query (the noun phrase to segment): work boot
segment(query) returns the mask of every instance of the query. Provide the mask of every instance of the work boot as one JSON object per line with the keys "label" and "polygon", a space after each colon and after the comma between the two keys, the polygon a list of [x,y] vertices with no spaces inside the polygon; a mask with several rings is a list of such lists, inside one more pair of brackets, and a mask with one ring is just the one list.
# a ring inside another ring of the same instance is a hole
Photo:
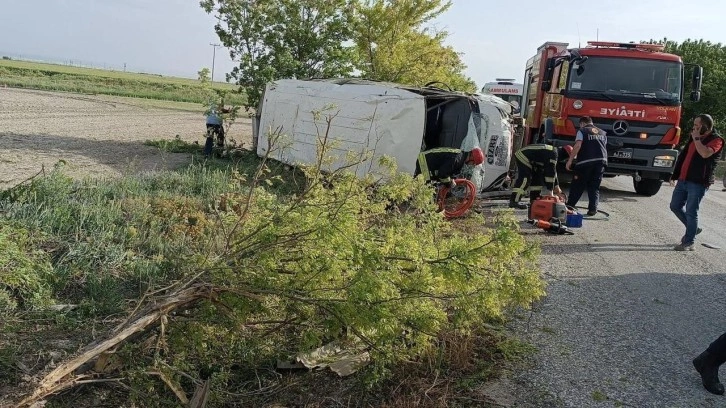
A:
{"label": "work boot", "polygon": [[718,372],[720,364],[708,351],[704,351],[692,361],[695,368],[700,374],[704,388],[711,393],[718,395],[724,395],[724,386],[720,382],[718,376]]}
{"label": "work boot", "polygon": [[673,249],[676,251],[694,251],[694,244],[684,244],[683,243],[676,245]]}
{"label": "work boot", "polygon": [[525,209],[529,208],[528,207],[526,204],[522,203],[514,202],[510,202],[509,204],[509,208],[520,209],[520,210]]}

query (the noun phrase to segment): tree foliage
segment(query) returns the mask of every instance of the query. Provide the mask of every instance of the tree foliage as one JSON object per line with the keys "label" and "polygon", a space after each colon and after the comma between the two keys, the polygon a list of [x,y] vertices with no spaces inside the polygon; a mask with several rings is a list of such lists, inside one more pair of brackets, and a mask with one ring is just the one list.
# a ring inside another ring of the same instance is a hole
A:
{"label": "tree foliage", "polygon": [[[138,333],[114,354],[118,362],[102,374],[128,381],[134,392],[130,398],[169,402],[175,393],[190,395],[205,378],[210,381],[210,406],[230,406],[235,396],[259,389],[276,380],[260,380],[258,369],[332,342],[370,353],[372,365],[363,371],[373,380],[380,380],[396,362],[416,359],[444,333],[466,333],[501,315],[508,307],[525,306],[544,294],[536,263],[537,250],[525,242],[511,213],[493,221],[474,215],[480,227],[466,234],[457,230],[437,212],[432,189],[419,178],[396,173],[392,160],[382,162],[389,171],[360,180],[351,173],[358,164],[351,154],[350,167],[334,170],[328,153],[336,147],[327,141],[332,118],[320,119],[319,163],[303,168],[293,195],[281,193],[290,186],[267,160],[249,171],[224,174],[197,167],[180,174],[169,174],[119,182],[78,185],[56,175],[51,179],[41,179],[20,190],[3,204],[6,217],[70,239],[68,255],[57,258],[54,268],[75,272],[61,275],[78,281],[77,285],[96,285],[82,301],[97,315],[105,316],[98,302],[108,302],[106,314],[116,314],[135,289],[146,287],[133,304],[138,311],[180,296],[190,287],[203,287],[208,295],[194,302],[183,302],[187,311],[165,310],[158,329]],[[271,151],[284,142],[283,134],[270,134]]]}
{"label": "tree foliage", "polygon": [[215,15],[218,19],[215,29],[222,43],[229,49],[232,59],[240,62],[229,75],[245,88],[248,96],[247,107],[256,107],[266,83],[274,79],[287,78],[308,78],[346,76],[352,72],[351,50],[342,43],[351,36],[350,20],[352,13],[351,0],[202,0],[200,4],[205,11]]}
{"label": "tree foliage", "polygon": [[210,76],[210,69],[205,67],[198,71],[198,80],[203,84],[205,84],[211,81]]}
{"label": "tree foliage", "polygon": [[363,78],[422,86],[430,82],[443,82],[455,89],[472,92],[476,90],[474,82],[462,73],[465,68],[460,55],[451,47],[443,44],[448,34],[425,25],[447,10],[451,3],[443,0],[247,0],[202,0],[200,4],[206,12],[215,15],[218,19],[215,29],[222,43],[230,49],[231,58],[240,62],[229,75],[248,92],[247,107],[256,107],[267,82],[284,78],[311,78],[351,76],[356,69]]}
{"label": "tree foliage", "polygon": [[[353,173],[328,168],[331,161],[322,159],[317,166],[303,167],[307,186],[290,202],[259,188],[236,202],[241,213],[230,212],[225,216],[229,253],[209,276],[218,285],[232,289],[226,303],[236,305],[238,324],[248,321],[281,322],[286,329],[258,338],[251,329],[243,350],[247,354],[253,343],[259,352],[287,345],[293,350],[311,350],[333,340],[360,345],[372,354],[376,374],[386,371],[392,363],[414,357],[427,348],[441,331],[466,331],[501,313],[509,306],[527,304],[542,294],[542,286],[533,263],[535,254],[519,234],[514,220],[505,218],[492,231],[466,236],[456,231],[437,211],[430,188],[420,179],[397,173],[390,162],[391,173],[359,180]],[[202,332],[206,322],[190,322],[180,333]],[[333,146],[321,145],[318,153],[324,157]],[[382,176],[386,183],[377,186]],[[406,211],[397,210],[405,203]],[[215,356],[198,356],[206,360]]]}
{"label": "tree foliage", "polygon": [[446,31],[437,31],[425,25],[446,11],[451,5],[451,1],[437,0],[408,0],[404,1],[388,0],[365,0],[360,2],[357,9],[355,39],[358,55],[357,68],[361,71],[363,78],[422,86],[430,82],[442,82],[457,90],[472,92],[476,91],[476,84],[462,73],[466,67],[461,60],[461,55],[451,47],[442,44],[448,35]]}
{"label": "tree foliage", "polygon": [[714,43],[702,39],[696,40],[688,39],[680,43],[665,38],[662,40],[649,42],[665,44],[665,52],[673,53],[680,56],[685,64],[694,64],[702,66],[704,70],[701,98],[700,102],[692,102],[689,98],[691,89],[690,87],[691,71],[687,69],[684,100],[681,121],[681,127],[688,130],[694,117],[701,113],[707,113],[712,115],[718,127],[722,129],[726,126],[726,89],[723,85],[726,81],[726,46],[720,43]]}

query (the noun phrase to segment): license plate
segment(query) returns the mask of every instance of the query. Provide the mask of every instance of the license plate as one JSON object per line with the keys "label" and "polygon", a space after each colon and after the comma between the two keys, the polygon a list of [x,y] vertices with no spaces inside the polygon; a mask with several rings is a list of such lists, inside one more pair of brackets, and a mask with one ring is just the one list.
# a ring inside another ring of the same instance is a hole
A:
{"label": "license plate", "polygon": [[613,157],[618,158],[623,158],[627,159],[632,158],[632,152],[630,151],[616,151],[615,153],[614,151]]}

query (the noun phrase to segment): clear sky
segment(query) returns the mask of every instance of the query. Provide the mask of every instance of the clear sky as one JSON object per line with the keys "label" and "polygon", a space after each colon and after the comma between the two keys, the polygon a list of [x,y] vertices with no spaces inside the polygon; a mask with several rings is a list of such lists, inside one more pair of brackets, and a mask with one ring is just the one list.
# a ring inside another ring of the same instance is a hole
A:
{"label": "clear sky", "polygon": [[[454,0],[452,8],[434,22],[435,26],[450,32],[447,42],[462,53],[469,74],[480,86],[497,77],[515,78],[521,81],[526,60],[533,55],[537,47],[546,41],[568,42],[573,45],[595,39],[599,32],[600,40],[624,42],[666,38],[679,41],[689,38],[726,42],[726,3],[704,0],[679,1],[669,0],[533,1]],[[0,54],[28,57],[42,57],[88,63],[98,66],[121,68],[125,62],[129,70],[193,77],[201,67],[211,67],[213,42],[218,41],[213,29],[215,20],[200,8],[197,0],[0,0]],[[233,65],[226,50],[218,48],[214,78],[220,81]]]}

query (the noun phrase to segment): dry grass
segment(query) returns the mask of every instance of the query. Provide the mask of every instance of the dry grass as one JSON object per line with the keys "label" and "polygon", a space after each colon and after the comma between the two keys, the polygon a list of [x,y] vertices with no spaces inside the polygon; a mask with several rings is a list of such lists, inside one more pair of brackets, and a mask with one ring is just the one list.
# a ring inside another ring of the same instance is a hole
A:
{"label": "dry grass", "polygon": [[506,337],[494,330],[481,330],[468,335],[451,333],[443,334],[434,346],[418,360],[401,364],[392,370],[391,380],[372,389],[366,388],[359,375],[341,379],[329,371],[302,371],[281,373],[274,388],[262,388],[259,392],[246,395],[246,405],[273,408],[296,406],[310,408],[347,407],[417,408],[483,407],[496,406],[482,391],[484,384],[498,376],[509,359],[528,353],[528,348]]}

